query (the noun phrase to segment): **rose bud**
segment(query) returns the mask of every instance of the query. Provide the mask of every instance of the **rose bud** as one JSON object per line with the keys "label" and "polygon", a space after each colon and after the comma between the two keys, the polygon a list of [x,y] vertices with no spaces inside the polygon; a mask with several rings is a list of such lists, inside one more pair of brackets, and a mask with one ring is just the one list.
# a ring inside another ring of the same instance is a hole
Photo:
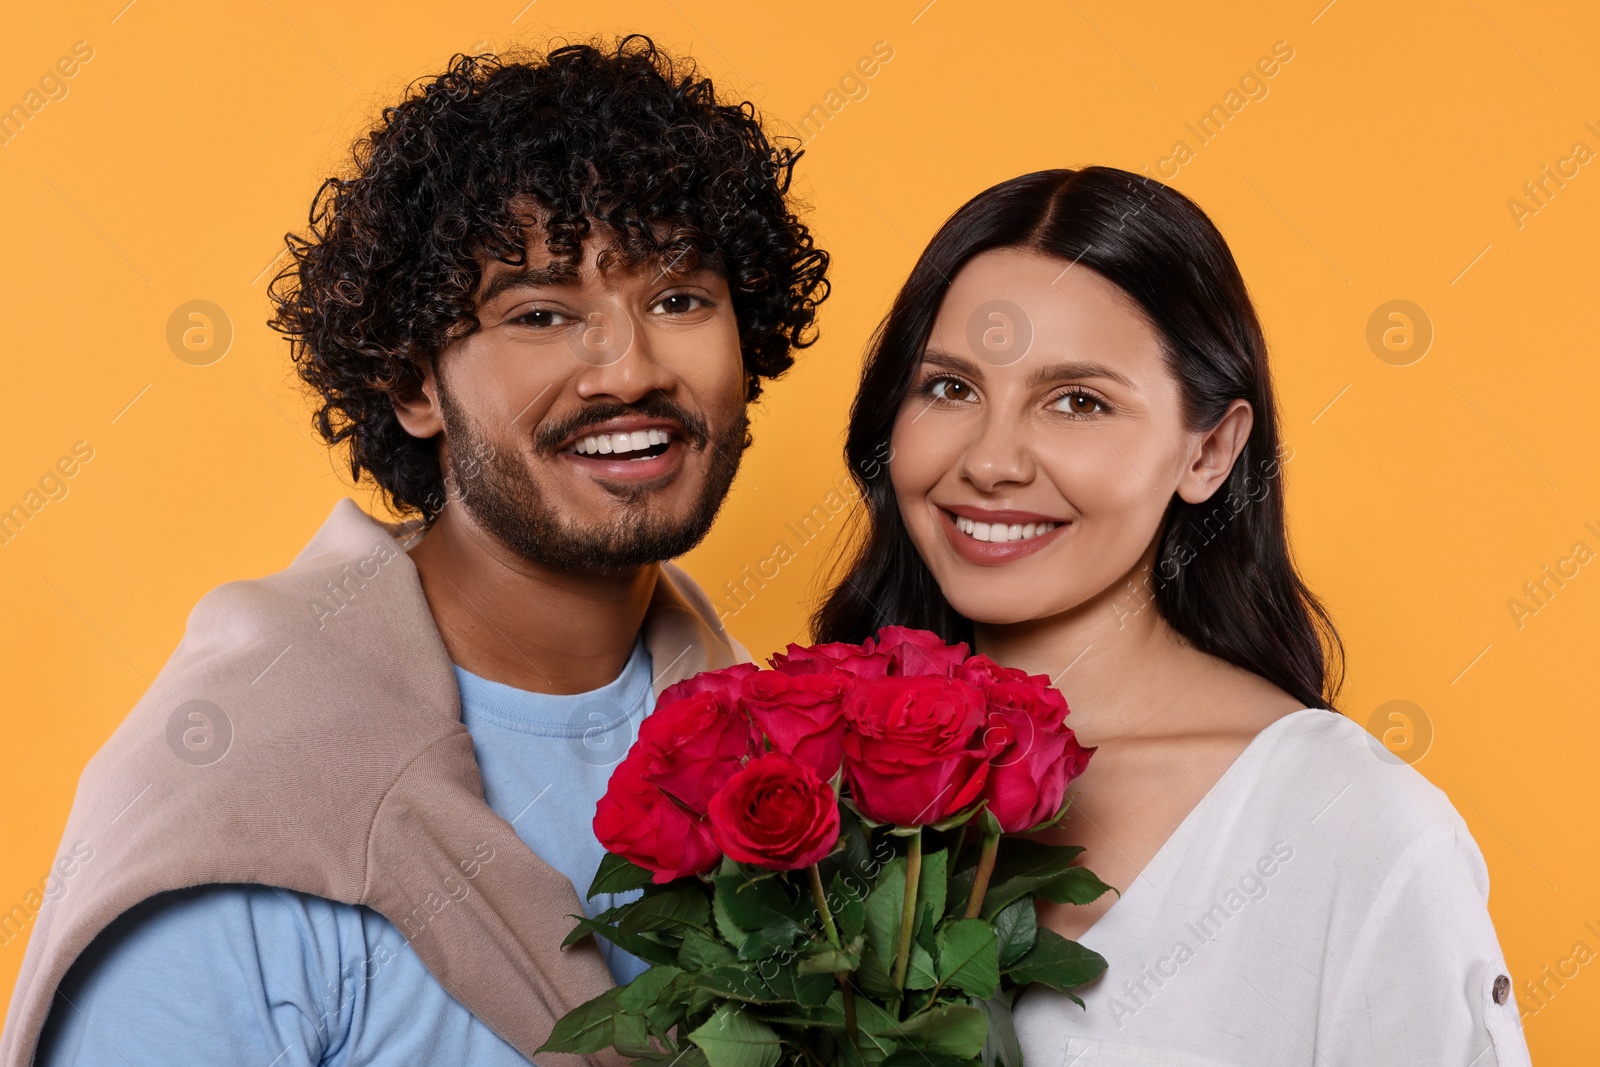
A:
{"label": "rose bud", "polygon": [[870,819],[905,827],[935,823],[975,800],[985,781],[988,754],[981,749],[985,704],[982,694],[966,682],[934,676],[889,677],[858,686],[846,699],[845,772],[855,806]]}
{"label": "rose bud", "polygon": [[984,744],[993,754],[982,794],[1004,833],[1020,832],[1051,818],[1059,809],[1068,784],[1084,770],[1093,751],[1079,745],[1072,730],[1064,722],[1068,712],[1064,698],[1039,675],[1023,681],[997,682],[988,689]]}
{"label": "rose bud", "polygon": [[775,653],[768,659],[774,670],[787,675],[799,675],[838,672],[861,678],[877,678],[885,675],[889,668],[889,657],[872,652],[870,639],[865,645],[842,643],[826,643],[808,647],[790,643],[786,653]]}
{"label": "rose bud", "polygon": [[711,799],[709,817],[712,839],[726,855],[737,861],[777,871],[797,870],[810,866],[831,851],[839,836],[839,817],[835,793],[830,785],[820,779],[809,765],[783,753],[770,753],[752,760],[730,778]]}
{"label": "rose bud", "polygon": [[775,671],[761,671],[745,676],[743,701],[760,729],[776,751],[792,755],[811,766],[823,781],[831,780],[842,760],[842,741],[844,732],[843,703],[846,692],[855,682],[850,676],[834,672],[799,675],[788,675]]}
{"label": "rose bud", "polygon": [[887,656],[890,664],[888,674],[909,677],[925,676],[953,677],[967,658],[967,647],[965,643],[949,645],[936,634],[930,631],[897,626],[886,626],[881,629],[872,647],[877,654]]}
{"label": "rose bud", "polygon": [[597,839],[605,848],[652,872],[654,882],[661,883],[710,870],[721,860],[705,820],[685,811],[660,789],[643,778],[645,762],[641,755],[626,757],[613,773],[606,792],[598,804],[592,826]]}
{"label": "rose bud", "polygon": [[649,759],[644,776],[696,812],[704,814],[711,795],[741,766],[744,760],[758,751],[759,736],[746,714],[737,705],[737,681],[725,678],[723,684],[694,691],[675,699],[666,699],[671,689],[663,693],[663,700],[642,722],[634,749]]}

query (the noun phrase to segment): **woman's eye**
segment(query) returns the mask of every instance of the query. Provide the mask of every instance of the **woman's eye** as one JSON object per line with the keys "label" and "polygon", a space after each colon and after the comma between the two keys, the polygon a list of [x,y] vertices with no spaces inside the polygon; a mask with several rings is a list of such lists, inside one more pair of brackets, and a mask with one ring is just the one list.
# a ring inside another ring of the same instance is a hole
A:
{"label": "woman's eye", "polygon": [[973,391],[971,386],[964,382],[957,379],[947,378],[940,378],[932,381],[929,386],[930,393],[935,399],[959,402],[970,402],[973,398]]}
{"label": "woman's eye", "polygon": [[1086,416],[1101,413],[1107,409],[1105,405],[1096,395],[1076,390],[1063,395],[1055,403],[1056,409],[1075,416]]}
{"label": "woman's eye", "polygon": [[683,314],[696,309],[698,305],[706,303],[701,297],[688,293],[680,293],[666,296],[657,303],[656,307],[666,314]]}

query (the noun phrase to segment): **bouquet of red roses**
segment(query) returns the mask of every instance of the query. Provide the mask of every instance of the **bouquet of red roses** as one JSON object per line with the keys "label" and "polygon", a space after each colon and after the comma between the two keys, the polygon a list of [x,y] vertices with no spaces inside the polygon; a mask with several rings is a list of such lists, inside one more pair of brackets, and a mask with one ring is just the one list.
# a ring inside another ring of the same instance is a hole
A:
{"label": "bouquet of red roses", "polygon": [[1004,667],[925,631],[890,626],[861,644],[792,645],[765,670],[748,663],[699,675],[664,690],[598,806],[593,828],[608,853],[588,893],[642,892],[640,898],[579,922],[567,944],[594,933],[653,965],[638,978],[575,1009],[559,1021],[542,1051],[589,1053],[609,1047],[640,1061],[696,1067],[775,1067],[779,1062],[852,1067],[1021,1064],[1009,1016],[1016,989],[1035,982],[1066,992],[1100,975],[1104,959],[1036,923],[1035,899],[1086,904],[1109,888],[1073,860],[1081,850],[1013,836],[1050,827],[1066,812],[1065,789],[1090,758],[1065,723],[1069,708],[1047,678]]}

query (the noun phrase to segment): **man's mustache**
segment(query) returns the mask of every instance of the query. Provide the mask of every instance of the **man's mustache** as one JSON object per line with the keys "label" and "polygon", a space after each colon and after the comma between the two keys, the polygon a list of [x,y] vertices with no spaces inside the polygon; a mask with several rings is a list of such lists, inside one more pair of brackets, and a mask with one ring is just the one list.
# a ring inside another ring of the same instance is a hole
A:
{"label": "man's mustache", "polygon": [[685,442],[695,448],[703,447],[709,439],[709,429],[704,418],[661,395],[649,396],[634,404],[597,403],[585,407],[562,421],[541,426],[535,433],[535,447],[539,452],[554,453],[587,429],[625,416],[641,416],[673,421],[681,427]]}

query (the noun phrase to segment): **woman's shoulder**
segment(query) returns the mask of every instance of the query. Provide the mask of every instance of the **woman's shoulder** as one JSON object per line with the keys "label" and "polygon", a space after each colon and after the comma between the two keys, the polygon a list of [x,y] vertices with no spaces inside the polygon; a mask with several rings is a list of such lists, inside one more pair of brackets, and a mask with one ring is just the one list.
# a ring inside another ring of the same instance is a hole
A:
{"label": "woman's shoulder", "polygon": [[1337,849],[1320,849],[1332,862],[1370,868],[1374,873],[1390,869],[1403,857],[1441,848],[1463,851],[1480,871],[1483,861],[1465,823],[1446,793],[1347,716],[1324,709],[1304,709],[1282,716],[1261,731],[1224,778],[1227,805],[1245,820],[1265,820],[1279,833],[1309,842],[1337,844]]}

